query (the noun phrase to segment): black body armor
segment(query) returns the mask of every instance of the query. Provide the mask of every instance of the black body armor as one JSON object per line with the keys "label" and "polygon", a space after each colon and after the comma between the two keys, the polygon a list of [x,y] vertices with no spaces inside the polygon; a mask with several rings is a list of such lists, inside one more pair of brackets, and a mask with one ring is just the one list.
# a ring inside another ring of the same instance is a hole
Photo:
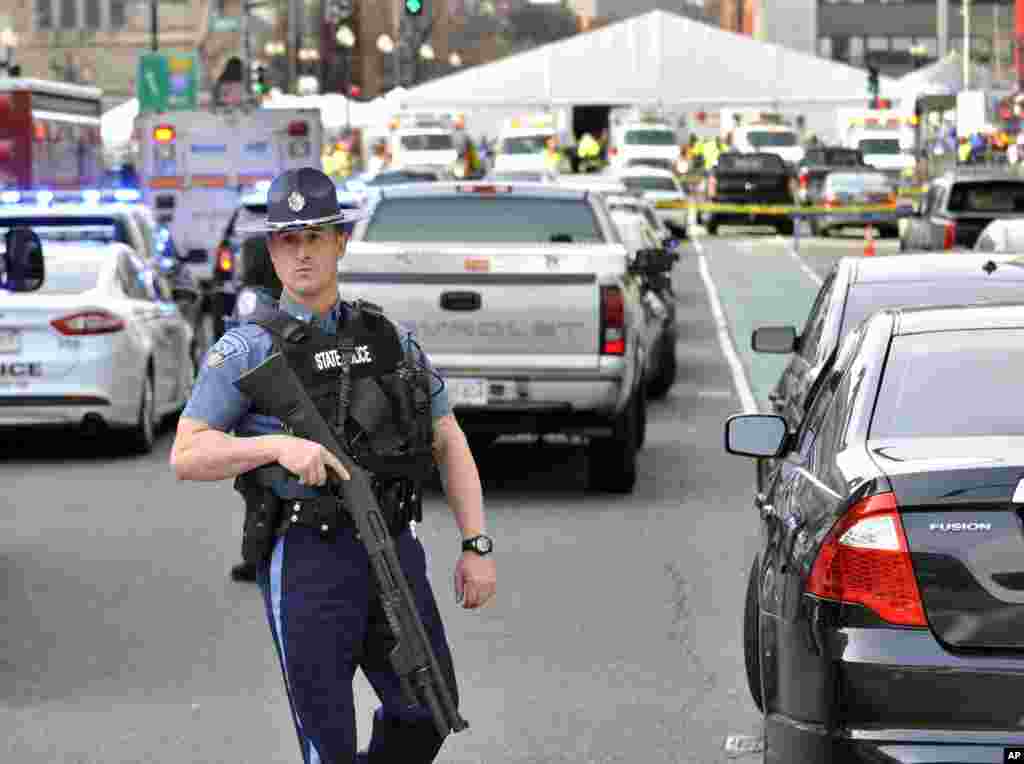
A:
{"label": "black body armor", "polygon": [[[373,304],[357,302],[335,336],[280,311],[261,311],[248,320],[270,332],[276,352],[281,352],[352,459],[373,476],[372,484],[391,531],[396,534],[412,520],[421,520],[422,485],[433,472],[430,373],[421,365],[412,348],[403,349],[396,326]],[[246,523],[243,538],[243,558],[257,563],[270,554],[280,523],[282,503],[270,490],[271,479],[284,473],[280,465],[267,465],[239,476],[234,485],[246,499]],[[304,518],[319,527],[333,528],[348,517],[343,507],[327,502],[317,502],[316,518]],[[327,511],[336,516],[328,523]]]}

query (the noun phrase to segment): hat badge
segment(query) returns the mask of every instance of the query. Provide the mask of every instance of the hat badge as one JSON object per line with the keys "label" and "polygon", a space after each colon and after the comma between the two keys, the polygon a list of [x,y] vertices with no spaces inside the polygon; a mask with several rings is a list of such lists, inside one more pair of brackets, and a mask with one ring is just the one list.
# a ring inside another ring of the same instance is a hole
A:
{"label": "hat badge", "polygon": [[306,201],[303,195],[297,191],[293,191],[289,196],[287,201],[290,209],[296,213],[300,212],[305,207]]}

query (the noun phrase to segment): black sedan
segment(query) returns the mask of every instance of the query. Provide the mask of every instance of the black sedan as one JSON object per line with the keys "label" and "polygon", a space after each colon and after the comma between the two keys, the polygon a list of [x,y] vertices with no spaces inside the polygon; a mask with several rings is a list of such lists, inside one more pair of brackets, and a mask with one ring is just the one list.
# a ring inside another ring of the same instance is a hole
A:
{"label": "black sedan", "polygon": [[763,712],[765,764],[876,763],[960,764],[1004,761],[1004,747],[1024,745],[1021,703],[1024,683],[1024,408],[1020,404],[1020,380],[1024,367],[1024,304],[899,309],[878,313],[851,335],[838,363],[818,391],[803,425],[795,434],[778,415],[738,415],[726,421],[726,450],[735,454],[784,460],[765,496],[757,498],[762,540],[750,573],[744,621],[744,639],[750,691]]}
{"label": "black sedan", "polygon": [[[824,280],[800,336],[794,327],[762,327],[752,333],[752,347],[756,352],[792,354],[792,358],[768,398],[775,412],[782,415],[792,430],[800,425],[819,379],[833,364],[842,339],[867,316],[883,308],[931,304],[974,303],[985,300],[1009,300],[1024,295],[1024,268],[1010,255],[964,253],[952,259],[949,255],[925,254],[872,258],[846,257],[839,260]],[[757,474],[758,490],[763,491],[773,464],[760,459]]]}

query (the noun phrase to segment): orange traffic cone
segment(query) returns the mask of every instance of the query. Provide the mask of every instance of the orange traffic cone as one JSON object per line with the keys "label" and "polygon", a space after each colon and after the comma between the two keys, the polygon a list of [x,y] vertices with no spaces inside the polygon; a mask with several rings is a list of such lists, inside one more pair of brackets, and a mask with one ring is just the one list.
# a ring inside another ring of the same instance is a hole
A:
{"label": "orange traffic cone", "polygon": [[873,229],[870,225],[865,227],[865,237],[863,254],[865,257],[877,255],[874,239],[874,234]]}

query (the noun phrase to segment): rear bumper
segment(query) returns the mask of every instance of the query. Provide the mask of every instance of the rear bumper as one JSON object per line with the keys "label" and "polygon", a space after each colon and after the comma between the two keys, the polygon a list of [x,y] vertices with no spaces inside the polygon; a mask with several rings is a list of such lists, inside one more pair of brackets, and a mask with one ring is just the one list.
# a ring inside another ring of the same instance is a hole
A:
{"label": "rear bumper", "polygon": [[88,417],[99,417],[105,422],[109,421],[113,412],[110,399],[101,391],[93,391],[92,395],[84,391],[80,391],[74,394],[52,395],[34,395],[16,396],[0,392],[0,427],[67,426],[78,426]]}
{"label": "rear bumper", "polygon": [[765,719],[765,764],[817,764],[822,761],[837,764],[1004,764],[1004,748],[1011,746],[1024,746],[1024,732],[1017,730],[1000,731],[961,729],[953,731],[891,728],[885,727],[852,729],[830,734],[818,725],[809,725],[773,713]]}
{"label": "rear bumper", "polygon": [[890,212],[862,213],[830,214],[814,216],[820,227],[845,226],[890,225],[897,225],[901,215],[900,211],[895,210]]}

